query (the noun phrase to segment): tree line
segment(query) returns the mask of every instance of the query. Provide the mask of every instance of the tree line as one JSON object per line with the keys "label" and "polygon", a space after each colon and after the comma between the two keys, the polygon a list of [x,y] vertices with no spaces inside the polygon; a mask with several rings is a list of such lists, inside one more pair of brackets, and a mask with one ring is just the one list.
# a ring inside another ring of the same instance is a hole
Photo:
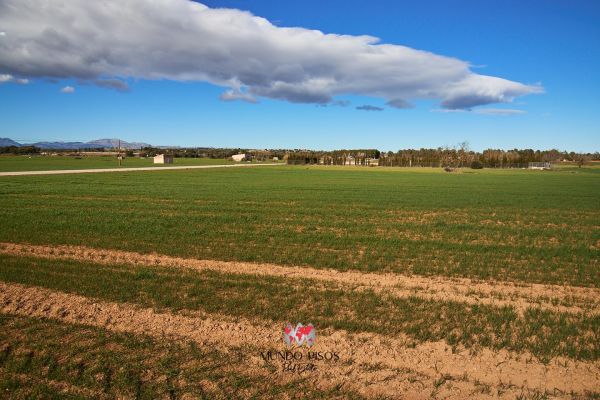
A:
{"label": "tree line", "polygon": [[0,154],[26,155],[37,154],[41,152],[40,148],[33,146],[0,146]]}
{"label": "tree line", "polygon": [[288,154],[295,150],[277,149],[268,149],[262,150],[238,148],[167,148],[145,147],[139,152],[140,157],[152,157],[159,154],[168,154],[178,158],[201,158],[226,159],[231,157],[236,154],[247,154],[252,159],[258,161],[266,161],[271,160],[275,157],[281,160]]}
{"label": "tree line", "polygon": [[[371,165],[409,167],[444,167],[459,168],[464,167],[483,168],[504,168],[525,167],[531,162],[551,162],[567,161],[582,164],[589,161],[600,161],[600,153],[581,153],[561,151],[555,149],[547,150],[519,149],[506,150],[498,149],[487,149],[481,152],[470,150],[467,142],[463,142],[454,147],[424,148],[382,152],[376,149],[346,149],[327,151],[320,151],[301,149],[258,149],[230,148],[167,148],[145,147],[138,151],[126,150],[126,156],[150,157],[160,154],[167,154],[182,158],[203,158],[226,159],[236,154],[244,153],[256,161],[267,161],[275,159],[286,160],[288,164],[354,165],[361,166]],[[39,154],[42,150],[34,146],[0,146],[0,154]],[[58,150],[62,153],[78,153],[78,150]],[[103,149],[94,149],[95,153]]]}
{"label": "tree line", "polygon": [[459,168],[463,167],[482,168],[512,168],[527,167],[530,162],[559,162],[564,161],[575,162],[581,165],[588,161],[600,161],[600,153],[581,153],[561,151],[555,149],[549,150],[517,149],[509,150],[489,149],[479,152],[470,150],[467,143],[462,143],[456,147],[425,148],[383,152],[374,149],[360,150],[310,151],[306,150],[290,152],[287,159],[290,164],[357,165],[371,165],[409,167],[442,167]]}

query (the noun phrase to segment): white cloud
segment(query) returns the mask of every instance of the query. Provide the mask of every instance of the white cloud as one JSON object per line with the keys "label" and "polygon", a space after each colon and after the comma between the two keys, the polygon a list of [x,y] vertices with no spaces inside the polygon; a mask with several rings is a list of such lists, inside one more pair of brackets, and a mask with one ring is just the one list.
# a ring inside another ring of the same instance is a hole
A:
{"label": "white cloud", "polygon": [[63,93],[70,94],[75,92],[75,88],[71,86],[66,86],[59,90]]}
{"label": "white cloud", "polygon": [[366,104],[364,105],[363,105],[355,107],[357,110],[368,111],[383,111],[384,109],[384,108],[376,106]]}
{"label": "white cloud", "polygon": [[5,83],[14,82],[12,83],[23,84],[27,84],[29,83],[29,79],[23,78],[17,78],[10,74],[0,74],[0,84]]}
{"label": "white cloud", "polygon": [[319,104],[316,105],[319,107],[330,107],[328,106],[335,107],[347,107],[351,105],[351,103],[349,100],[339,99],[338,100],[334,100],[329,103]]}
{"label": "white cloud", "polygon": [[124,81],[120,79],[96,79],[92,82],[97,86],[105,88],[112,89],[122,92],[126,92],[129,91],[129,85]]}
{"label": "white cloud", "polygon": [[430,112],[449,113],[462,113],[471,111],[472,110],[464,109],[431,109]]}
{"label": "white cloud", "polygon": [[378,39],[370,36],[327,34],[314,30],[278,27],[265,19],[236,9],[211,9],[201,4],[185,0],[71,1],[67,7],[63,1],[51,0],[41,3],[37,0],[1,0],[0,5],[0,25],[11,33],[0,40],[0,73],[33,78],[73,78],[124,91],[129,89],[124,79],[164,79],[180,81],[206,81],[226,88],[221,99],[256,102],[260,96],[292,102],[326,104],[332,102],[337,95],[352,94],[382,98],[392,107],[407,108],[411,99],[438,99],[443,107],[449,109],[463,109],[486,104],[511,102],[515,97],[543,91],[541,87],[473,73],[469,64],[460,60],[393,44],[380,44]]}
{"label": "white cloud", "polygon": [[413,104],[403,99],[392,99],[394,100],[389,100],[386,104],[394,108],[403,109],[414,108]]}
{"label": "white cloud", "polygon": [[251,103],[257,103],[258,101],[256,97],[251,94],[238,90],[230,89],[221,94],[220,99],[224,101],[233,101],[240,100]]}
{"label": "white cloud", "polygon": [[483,108],[481,109],[477,109],[473,111],[478,114],[491,115],[503,116],[518,115],[525,114],[526,112],[527,111],[516,109],[505,109],[487,108]]}
{"label": "white cloud", "polygon": [[431,112],[452,113],[467,113],[471,112],[475,114],[486,115],[502,116],[519,115],[526,114],[526,111],[517,109],[495,108],[461,109],[448,109],[442,108],[440,109],[434,109],[430,110]]}

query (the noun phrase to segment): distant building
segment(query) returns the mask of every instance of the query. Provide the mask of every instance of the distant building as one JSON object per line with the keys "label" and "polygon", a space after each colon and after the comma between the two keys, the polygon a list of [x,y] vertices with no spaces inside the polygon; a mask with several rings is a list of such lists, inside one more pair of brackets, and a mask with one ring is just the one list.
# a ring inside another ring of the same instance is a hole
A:
{"label": "distant building", "polygon": [[551,168],[551,163],[549,162],[530,162],[528,166],[529,169],[546,170],[550,170]]}
{"label": "distant building", "polygon": [[173,162],[173,157],[172,155],[158,154],[160,155],[156,155],[153,159],[154,164],[172,164]]}
{"label": "distant building", "polygon": [[276,155],[274,158],[273,156],[273,161],[279,161],[279,159]]}
{"label": "distant building", "polygon": [[378,166],[379,164],[379,159],[373,158],[366,158],[365,160],[365,164],[368,166]]}
{"label": "distant building", "polygon": [[239,162],[246,160],[246,154],[242,154],[244,153],[240,154],[236,154],[231,157],[234,161]]}

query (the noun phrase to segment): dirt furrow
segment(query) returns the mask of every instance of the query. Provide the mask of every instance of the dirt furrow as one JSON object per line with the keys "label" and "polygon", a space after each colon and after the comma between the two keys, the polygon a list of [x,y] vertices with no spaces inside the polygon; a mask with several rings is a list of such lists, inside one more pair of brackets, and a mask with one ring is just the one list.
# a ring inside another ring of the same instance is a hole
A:
{"label": "dirt furrow", "polygon": [[275,265],[273,264],[190,259],[156,254],[143,254],[132,252],[91,248],[80,246],[58,245],[35,245],[11,243],[0,243],[0,253],[14,255],[58,259],[67,259],[92,262],[100,264],[129,264],[133,265],[178,267],[201,271],[206,270],[229,273],[311,279],[334,283],[357,290],[369,289],[380,292],[385,292],[400,297],[416,296],[430,300],[463,302],[470,304],[481,304],[499,306],[510,306],[521,313],[532,306],[559,312],[600,314],[600,289],[570,286],[531,284],[516,282],[483,281],[464,278],[434,277],[413,276],[387,273],[382,274],[351,271],[342,272],[334,270]]}
{"label": "dirt furrow", "polygon": [[[392,337],[367,333],[351,334],[344,331],[319,330],[316,343],[311,350],[324,353],[335,352],[340,356],[338,361],[316,361],[316,370],[302,373],[318,387],[337,385],[354,389],[365,395],[385,395],[409,398],[425,398],[435,394],[445,398],[490,397],[514,397],[520,393],[534,391],[545,392],[557,397],[567,397],[597,390],[600,383],[600,363],[578,361],[558,357],[543,365],[531,355],[504,351],[453,349],[443,342],[428,342],[412,347],[406,345],[409,341],[400,334]],[[257,369],[271,379],[289,380],[294,375],[284,371],[277,361],[269,362],[271,369],[266,368],[261,352],[284,349],[281,324],[264,321],[253,321],[212,314],[187,315],[156,311],[127,304],[98,301],[93,299],[40,288],[0,282],[0,313],[34,317],[46,317],[65,322],[96,326],[115,331],[149,335],[158,338],[192,340],[208,348],[229,351],[240,347],[248,370]]]}

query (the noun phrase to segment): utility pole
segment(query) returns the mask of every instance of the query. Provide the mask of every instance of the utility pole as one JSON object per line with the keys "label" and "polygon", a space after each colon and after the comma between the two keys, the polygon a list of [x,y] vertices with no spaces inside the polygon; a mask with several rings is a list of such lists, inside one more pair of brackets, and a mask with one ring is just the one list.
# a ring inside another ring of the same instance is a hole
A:
{"label": "utility pole", "polygon": [[118,161],[120,167],[122,164],[121,146],[121,142],[119,138],[118,143]]}

